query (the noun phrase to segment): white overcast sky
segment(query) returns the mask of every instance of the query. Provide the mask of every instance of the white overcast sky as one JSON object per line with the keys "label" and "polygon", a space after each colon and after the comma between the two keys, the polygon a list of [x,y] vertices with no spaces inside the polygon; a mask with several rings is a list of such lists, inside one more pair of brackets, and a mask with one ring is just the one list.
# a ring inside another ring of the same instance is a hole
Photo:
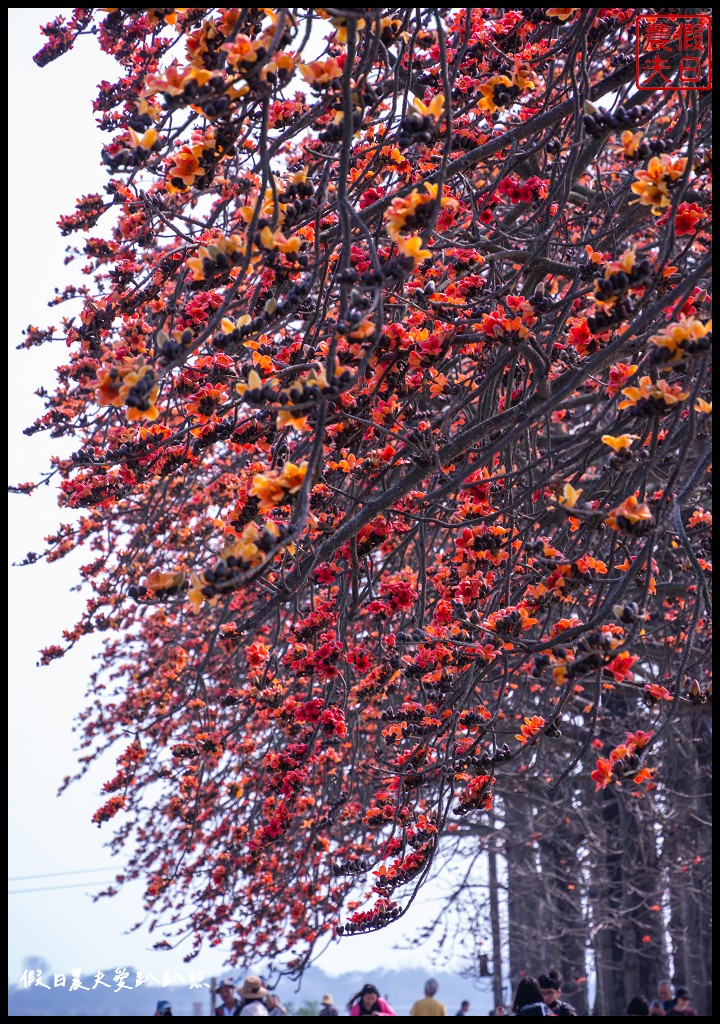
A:
{"label": "white overcast sky", "polygon": [[[189,966],[182,963],[182,953],[154,953],[146,932],[125,933],[142,915],[140,886],[94,905],[89,897],[123,865],[102,846],[109,834],[90,823],[102,783],[115,772],[110,760],[58,799],[55,794],[62,779],[76,768],[72,722],[82,703],[86,680],[92,669],[92,642],[46,668],[37,668],[38,649],[59,641],[61,631],[78,619],[85,599],[70,590],[76,580],[74,571],[85,559],[78,557],[48,566],[13,567],[29,550],[42,550],[42,539],[62,521],[53,489],[31,497],[9,495],[9,892],[9,983],[19,983],[25,957],[42,956],[54,971],[91,973],[124,965],[148,973],[202,971],[206,977],[227,973],[221,952],[207,952]],[[40,326],[59,323],[63,308],[47,309],[55,287],[68,283],[69,268],[62,266],[66,243],[55,224],[60,214],[71,213],[78,195],[102,190],[107,178],[99,163],[100,142],[106,138],[96,127],[91,105],[99,81],[112,78],[116,63],[101,53],[94,39],[82,39],[74,52],[39,70],[31,58],[43,43],[37,27],[70,8],[9,8],[9,185],[8,480],[11,484],[36,478],[55,445],[43,434],[28,439],[22,432],[43,410],[34,390],[42,385],[52,389],[54,367],[65,359],[63,343],[18,353],[22,330],[30,323]],[[413,931],[408,922],[374,935],[347,938],[327,952],[316,965],[330,973],[428,965],[428,953],[393,950],[394,943]],[[418,924],[424,923],[429,911],[420,904],[411,915]]]}

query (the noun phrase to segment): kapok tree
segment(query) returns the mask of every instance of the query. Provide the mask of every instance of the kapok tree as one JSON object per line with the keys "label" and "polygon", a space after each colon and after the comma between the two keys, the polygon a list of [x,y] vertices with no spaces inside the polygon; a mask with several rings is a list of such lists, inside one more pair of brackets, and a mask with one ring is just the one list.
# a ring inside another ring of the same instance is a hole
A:
{"label": "kapok tree", "polygon": [[88,633],[106,634],[80,717],[83,769],[111,750],[118,761],[93,820],[114,830],[108,846],[131,855],[123,879],[139,879],[163,948],[227,944],[229,964],[268,958],[298,972],[320,939],[381,927],[401,916],[459,826],[490,815],[495,787],[510,795],[517,779],[567,778],[596,743],[595,789],[663,786],[655,759],[673,718],[710,699],[707,650],[696,647],[709,618],[709,93],[636,91],[634,9],[116,9],[81,9],[46,26],[37,64],[55,59],[87,33],[121,65],[117,81],[101,83],[95,103],[108,182],[104,194],[83,195],[59,224],[88,278],[58,295],[81,306],[54,328],[28,328],[25,346],[60,341],[64,359],[36,430],[77,442],[73,457],[55,459],[46,476],[76,518],[47,541],[49,561],[82,547],[88,612],[41,656],[51,662]]}

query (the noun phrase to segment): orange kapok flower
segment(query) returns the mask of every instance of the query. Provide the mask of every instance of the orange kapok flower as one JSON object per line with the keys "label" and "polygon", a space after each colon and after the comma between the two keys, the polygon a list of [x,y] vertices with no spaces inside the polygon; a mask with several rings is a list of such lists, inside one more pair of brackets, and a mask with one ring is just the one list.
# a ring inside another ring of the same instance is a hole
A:
{"label": "orange kapok flower", "polygon": [[155,421],[158,416],[158,410],[155,404],[159,393],[159,385],[152,383],[155,379],[154,374],[150,366],[144,365],[126,375],[124,382],[124,403],[127,407],[127,417],[129,421],[146,420]]}
{"label": "orange kapok flower", "polygon": [[629,450],[633,441],[638,439],[639,435],[629,434],[618,435],[620,436],[607,435],[603,435],[600,440],[610,447],[617,453],[623,452]]}
{"label": "orange kapok flower", "polygon": [[432,257],[431,251],[422,248],[422,238],[415,236],[405,239],[399,237],[397,241],[398,247],[402,256],[413,261],[413,266],[421,262]]}
{"label": "orange kapok flower", "polygon": [[146,82],[146,88],[143,94],[143,98],[147,98],[159,92],[172,97],[182,96],[190,82],[195,82],[199,88],[204,85],[213,77],[215,73],[204,68],[193,66],[183,68],[176,64],[172,64],[162,75],[148,75]]}
{"label": "orange kapok flower", "polygon": [[166,182],[166,188],[170,193],[186,190],[192,186],[196,178],[202,177],[204,172],[200,164],[199,156],[203,153],[202,147],[198,146],[191,147],[183,146],[174,157],[174,161],[168,166],[168,178]]}
{"label": "orange kapok flower", "polygon": [[519,740],[521,743],[526,744],[535,738],[543,729],[545,725],[545,720],[540,716],[534,716],[531,718],[525,717],[523,723],[520,728],[520,733],[515,735],[515,739]]}
{"label": "orange kapok flower", "polygon": [[328,84],[342,75],[342,69],[334,57],[331,57],[324,61],[316,60],[306,64],[302,63],[297,65],[303,78],[312,86],[318,88]]}
{"label": "orange kapok flower", "polygon": [[228,237],[219,234],[213,241],[198,247],[195,256],[189,257],[186,262],[188,267],[192,272],[192,281],[202,281],[209,277],[219,270],[227,270],[237,254],[243,254],[245,250],[243,239],[238,235]]}
{"label": "orange kapok flower", "polygon": [[227,389],[223,384],[213,385],[208,384],[199,389],[196,393],[192,401],[187,404],[187,411],[195,416],[199,423],[205,423],[216,415],[221,414],[221,408],[227,399]]}
{"label": "orange kapok flower", "polygon": [[155,404],[159,391],[158,385],[154,384],[154,375],[150,366],[144,365],[141,356],[133,362],[103,370],[98,376],[97,397],[99,405],[120,407],[124,405],[128,407],[127,417],[131,421],[143,419],[155,420],[159,414]]}
{"label": "orange kapok flower", "polygon": [[286,495],[286,491],[278,478],[280,474],[264,473],[259,473],[254,476],[249,493],[251,497],[258,497],[259,505],[260,510],[269,509],[284,502]]}
{"label": "orange kapok flower", "polygon": [[[683,235],[694,235],[695,233],[697,224],[706,217],[706,213],[700,205],[694,202],[683,202],[678,207],[675,216],[675,234],[679,237]],[[668,209],[663,216],[657,221],[658,226],[665,225],[668,221],[672,212]]]}
{"label": "orange kapok flower", "polygon": [[619,409],[631,408],[635,409],[638,415],[662,415],[675,409],[688,397],[689,392],[683,391],[680,384],[669,385],[666,381],[662,380],[656,383],[648,376],[643,376],[640,380],[638,387],[623,388],[621,393],[627,398],[618,404]]}
{"label": "orange kapok flower", "polygon": [[162,570],[156,569],[149,574],[145,581],[146,588],[152,591],[156,594],[166,594],[169,592],[178,592],[182,587],[186,579],[186,575],[185,571],[181,570],[173,572],[163,572]]}
{"label": "orange kapok flower", "polygon": [[307,473],[308,466],[308,462],[306,461],[298,465],[292,462],[288,462],[284,465],[279,478],[283,488],[290,494],[296,494],[300,489]]}
{"label": "orange kapok flower", "polygon": [[436,121],[440,120],[444,113],[445,107],[445,100],[444,93],[441,92],[435,95],[428,105],[416,97],[412,101],[412,107],[423,117],[429,116]]}
{"label": "orange kapok flower", "polygon": [[293,495],[299,491],[307,474],[308,462],[306,461],[298,465],[288,461],[280,471],[276,470],[255,474],[250,490],[250,496],[259,498],[259,506],[260,510],[269,509],[286,502],[288,495]]}
{"label": "orange kapok flower", "polygon": [[668,186],[680,178],[685,173],[687,158],[673,158],[665,153],[661,157],[655,156],[651,158],[646,168],[635,172],[636,181],[631,185],[631,191],[639,197],[630,204],[639,203],[651,207],[651,212],[658,217],[664,208],[670,205],[670,198]]}
{"label": "orange kapok flower", "polygon": [[122,393],[124,385],[124,375],[120,368],[112,367],[109,369],[105,370],[98,376],[97,387],[97,398],[99,406],[106,406],[111,405],[117,407],[124,405],[124,394]]}
{"label": "orange kapok flower", "polygon": [[308,423],[308,417],[297,413],[292,412],[292,410],[282,408],[278,412],[276,419],[276,429],[280,430],[287,425],[299,431],[303,429]]}
{"label": "orange kapok flower", "polygon": [[665,365],[672,366],[679,364],[692,357],[706,352],[710,349],[712,342],[712,320],[704,323],[692,317],[686,317],[676,322],[668,324],[663,330],[648,340],[660,349],[664,349],[666,353],[658,353]]}
{"label": "orange kapok flower", "polygon": [[645,684],[644,691],[653,702],[660,700],[673,700],[672,694],[664,687],[658,684],[651,683],[653,684]]}
{"label": "orange kapok flower", "polygon": [[637,749],[642,749],[649,742],[653,735],[652,731],[637,730],[635,733],[627,733],[627,743],[633,745]]}
{"label": "orange kapok flower", "polygon": [[202,575],[190,573],[190,586],[187,592],[187,596],[193,610],[197,615],[204,601],[209,600],[212,604],[217,599],[211,597],[203,592],[208,586],[207,582]]}
{"label": "orange kapok flower", "polygon": [[504,109],[512,98],[513,81],[506,75],[495,75],[480,87],[481,98],[477,105],[479,110],[485,110],[490,114]]}
{"label": "orange kapok flower", "polygon": [[545,12],[549,18],[559,21],[563,23],[570,19],[579,8],[552,8],[545,11]]}
{"label": "orange kapok flower", "polygon": [[648,504],[638,502],[636,495],[631,495],[611,511],[604,521],[607,526],[616,531],[631,533],[643,533],[654,525],[654,518]]}
{"label": "orange kapok flower", "polygon": [[559,504],[566,508],[574,508],[583,492],[582,489],[577,489],[567,482],[564,486],[561,494],[557,500]]}
{"label": "orange kapok flower", "polygon": [[128,129],[131,144],[133,148],[140,148],[148,150],[152,149],[158,140],[158,133],[156,129],[152,127],[144,132],[141,137],[136,131],[131,128]]}
{"label": "orange kapok flower", "polygon": [[514,66],[512,70],[512,80],[514,85],[522,91],[533,88],[538,83],[538,76],[527,61],[516,55],[514,58]]}
{"label": "orange kapok flower", "polygon": [[[414,190],[406,197],[399,197],[393,200],[386,214],[388,233],[393,240],[399,241],[401,231],[422,229],[428,221],[437,201],[439,186],[434,183],[426,183],[424,187],[426,191]],[[443,196],[440,200],[440,208],[458,204],[452,198]]]}
{"label": "orange kapok flower", "polygon": [[633,157],[637,151],[641,142],[643,141],[644,133],[642,130],[634,133],[628,130],[622,132],[621,139],[624,156]]}
{"label": "orange kapok flower", "polygon": [[596,784],[596,791],[603,789],[608,785],[617,781],[614,777],[613,772],[613,763],[608,759],[604,758],[600,758],[596,762],[597,766],[595,770],[591,772],[591,778]]}
{"label": "orange kapok flower", "polygon": [[606,389],[608,396],[613,397],[621,388],[624,383],[635,374],[638,368],[637,364],[630,364],[618,363],[610,366],[609,377],[609,382]]}

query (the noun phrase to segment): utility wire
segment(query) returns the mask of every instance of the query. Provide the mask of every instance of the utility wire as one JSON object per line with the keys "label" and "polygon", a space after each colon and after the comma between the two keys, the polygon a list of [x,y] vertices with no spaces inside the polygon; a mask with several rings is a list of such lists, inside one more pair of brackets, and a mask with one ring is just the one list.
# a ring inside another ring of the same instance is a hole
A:
{"label": "utility wire", "polygon": [[114,879],[106,881],[75,883],[66,885],[32,888],[8,891],[8,895],[33,893],[62,890],[80,887],[85,888],[89,886],[94,886],[110,884]]}
{"label": "utility wire", "polygon": [[118,869],[114,866],[107,866],[107,867],[88,869],[77,869],[68,871],[54,872],[42,874],[38,874],[27,876],[13,876],[8,878],[8,882],[56,877],[77,874],[111,871],[115,871]]}

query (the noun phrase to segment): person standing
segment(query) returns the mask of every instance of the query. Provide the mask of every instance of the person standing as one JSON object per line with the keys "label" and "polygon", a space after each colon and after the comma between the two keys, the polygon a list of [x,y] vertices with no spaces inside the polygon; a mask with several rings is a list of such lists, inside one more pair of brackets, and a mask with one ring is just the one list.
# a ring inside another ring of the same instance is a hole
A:
{"label": "person standing", "polygon": [[236,996],[235,989],[235,984],[232,978],[225,978],[219,984],[217,990],[218,994],[222,1001],[220,1005],[214,1008],[214,1015],[219,1016],[237,1016],[240,1012],[240,1002]]}
{"label": "person standing", "polygon": [[678,987],[675,992],[674,1006],[666,1012],[666,1016],[697,1016],[698,1014],[696,1010],[690,1006],[691,997],[688,990],[683,987]]}
{"label": "person standing", "polygon": [[657,997],[661,1002],[666,1013],[675,1006],[675,991],[672,982],[668,979],[662,979],[658,982],[657,989]]}
{"label": "person standing", "polygon": [[268,1010],[268,1015],[273,1016],[284,1016],[289,1015],[287,1010],[281,1002],[277,995],[270,993],[266,1000],[266,1006]]}
{"label": "person standing", "polygon": [[520,980],[517,987],[513,1004],[513,1011],[515,1015],[541,1015],[548,1016],[553,1014],[544,1001],[540,987],[536,979],[529,977],[525,977]]}
{"label": "person standing", "polygon": [[348,1003],[349,1015],[353,1016],[364,1015],[391,1016],[397,1015],[388,1002],[381,997],[376,986],[368,982]]}
{"label": "person standing", "polygon": [[322,998],[321,1003],[321,1008],[319,1011],[318,1015],[323,1016],[338,1016],[339,1012],[334,1004],[333,996],[329,994],[325,994]]}
{"label": "person standing", "polygon": [[560,999],[561,987],[561,979],[557,971],[552,970],[545,974],[541,974],[538,979],[538,983],[540,987],[543,999],[546,1004],[555,1016],[576,1016],[577,1012],[571,1004]]}
{"label": "person standing", "polygon": [[643,996],[635,996],[629,1002],[626,1013],[627,1016],[648,1016],[650,1015],[648,1002]]}
{"label": "person standing", "polygon": [[156,1016],[169,1016],[173,1015],[171,1004],[168,1000],[162,1000],[157,1003],[156,1010],[154,1014]]}
{"label": "person standing", "polygon": [[438,990],[438,982],[434,979],[429,979],[424,986],[424,997],[416,1001],[412,1006],[409,1012],[409,1016],[447,1016],[444,1004],[436,999],[435,996]]}
{"label": "person standing", "polygon": [[238,994],[241,1000],[241,1007],[238,1016],[269,1016],[265,1001],[269,992],[264,986],[261,979],[256,976],[248,976],[238,990]]}
{"label": "person standing", "polygon": [[470,1005],[469,1001],[463,1000],[460,1007],[459,1011],[454,1016],[467,1016],[469,1011]]}

